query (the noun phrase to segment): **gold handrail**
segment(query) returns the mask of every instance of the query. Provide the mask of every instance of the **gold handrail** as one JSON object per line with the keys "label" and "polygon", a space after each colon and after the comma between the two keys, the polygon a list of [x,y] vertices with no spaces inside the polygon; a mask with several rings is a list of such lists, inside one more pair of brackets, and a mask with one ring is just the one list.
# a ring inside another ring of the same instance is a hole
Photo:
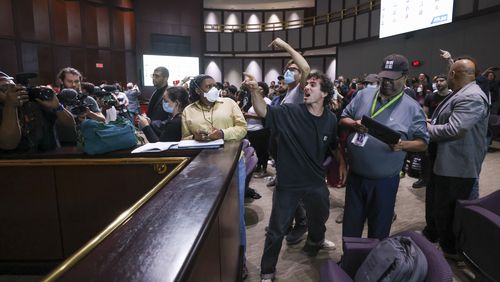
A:
{"label": "gold handrail", "polygon": [[317,16],[314,16],[296,20],[272,22],[255,24],[204,24],[204,32],[244,32],[267,31],[279,30],[304,27],[313,26],[320,24],[330,23],[330,22],[344,19],[346,17],[352,17],[364,12],[373,11],[380,4],[380,0],[370,0],[370,1],[348,8]]}
{"label": "gold handrail", "polygon": [[190,158],[184,157],[179,157],[174,159],[180,161],[176,167],[164,178],[142,197],[129,208],[118,216],[118,217],[96,236],[79,249],[56,268],[50,272],[47,276],[42,279],[42,282],[49,282],[57,280],[61,276],[68,270],[71,268],[88,254],[103,241],[116,230],[127,222],[132,215],[136,212],[144,205],[158,192],[174,177],[188,164]]}

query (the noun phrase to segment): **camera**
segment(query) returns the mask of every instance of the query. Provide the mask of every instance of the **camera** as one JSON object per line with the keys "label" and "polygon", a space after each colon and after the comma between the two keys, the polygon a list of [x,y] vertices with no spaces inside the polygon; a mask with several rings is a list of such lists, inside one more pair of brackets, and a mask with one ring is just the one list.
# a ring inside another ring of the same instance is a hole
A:
{"label": "camera", "polygon": [[100,98],[104,105],[109,107],[118,105],[118,101],[117,100],[113,94],[117,90],[115,86],[111,85],[105,85],[101,88],[96,88],[94,92],[94,95],[99,98]]}
{"label": "camera", "polygon": [[43,87],[38,87],[30,86],[29,84],[29,80],[37,77],[37,73],[19,73],[15,75],[15,79],[17,82],[25,87],[31,101],[36,101],[36,99],[39,99],[45,101],[52,100],[55,94],[53,90],[49,88]]}
{"label": "camera", "polygon": [[35,87],[29,87],[25,90],[27,90],[30,100],[35,101],[37,100],[35,99],[39,99],[43,101],[47,101],[52,100],[55,94],[53,90],[49,88]]}
{"label": "camera", "polygon": [[67,88],[62,90],[58,96],[60,101],[63,105],[71,107],[70,112],[74,115],[79,115],[86,112],[89,105],[85,102],[87,95],[83,93],[80,93],[73,89]]}

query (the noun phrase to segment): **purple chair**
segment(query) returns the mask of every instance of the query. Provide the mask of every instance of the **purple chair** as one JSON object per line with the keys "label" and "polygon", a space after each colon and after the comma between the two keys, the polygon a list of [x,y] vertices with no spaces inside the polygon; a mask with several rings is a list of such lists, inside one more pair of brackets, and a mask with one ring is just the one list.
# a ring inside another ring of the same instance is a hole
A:
{"label": "purple chair", "polygon": [[500,281],[500,189],[487,196],[479,199],[458,201],[455,211],[454,226],[454,232],[457,239],[457,248],[464,256],[469,264],[475,269],[481,280]]}
{"label": "purple chair", "polygon": [[[341,266],[337,265],[334,261],[328,260],[321,268],[322,282],[352,282],[357,270],[371,250],[378,244],[379,240],[370,238],[357,238],[343,237],[344,251]],[[423,236],[413,231],[403,231],[393,236],[406,236],[411,238],[418,246],[424,254],[427,260],[428,266],[427,276],[425,282],[439,282],[444,281],[449,282],[453,281],[453,275],[450,267],[445,258],[437,248]]]}

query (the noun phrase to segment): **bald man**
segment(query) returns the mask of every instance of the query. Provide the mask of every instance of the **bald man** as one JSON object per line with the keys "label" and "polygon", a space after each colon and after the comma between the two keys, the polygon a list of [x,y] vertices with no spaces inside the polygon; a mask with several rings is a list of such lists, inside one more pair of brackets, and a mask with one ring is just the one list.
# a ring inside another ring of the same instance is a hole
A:
{"label": "bald man", "polygon": [[486,153],[486,136],[489,111],[488,99],[486,95],[476,83],[477,66],[474,60],[470,58],[459,58],[451,65],[448,75],[448,83],[453,93],[446,97],[435,110],[428,126],[428,130],[431,140],[429,147],[429,153],[434,165],[429,184],[426,188],[433,192],[429,196],[432,205],[435,209],[433,213],[436,224],[439,243],[445,255],[450,258],[458,258],[452,226],[456,201],[469,198],[475,179],[479,177],[480,169]]}

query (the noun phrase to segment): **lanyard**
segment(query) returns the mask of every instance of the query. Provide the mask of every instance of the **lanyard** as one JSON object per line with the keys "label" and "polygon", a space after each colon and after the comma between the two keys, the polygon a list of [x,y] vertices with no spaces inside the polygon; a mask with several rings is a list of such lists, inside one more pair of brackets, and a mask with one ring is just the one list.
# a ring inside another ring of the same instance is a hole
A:
{"label": "lanyard", "polygon": [[389,102],[383,106],[375,112],[376,102],[379,95],[379,92],[377,92],[372,105],[370,114],[372,118],[374,118],[384,111],[387,108],[393,104],[397,101],[403,96],[404,92],[403,90],[400,94],[399,94]]}

